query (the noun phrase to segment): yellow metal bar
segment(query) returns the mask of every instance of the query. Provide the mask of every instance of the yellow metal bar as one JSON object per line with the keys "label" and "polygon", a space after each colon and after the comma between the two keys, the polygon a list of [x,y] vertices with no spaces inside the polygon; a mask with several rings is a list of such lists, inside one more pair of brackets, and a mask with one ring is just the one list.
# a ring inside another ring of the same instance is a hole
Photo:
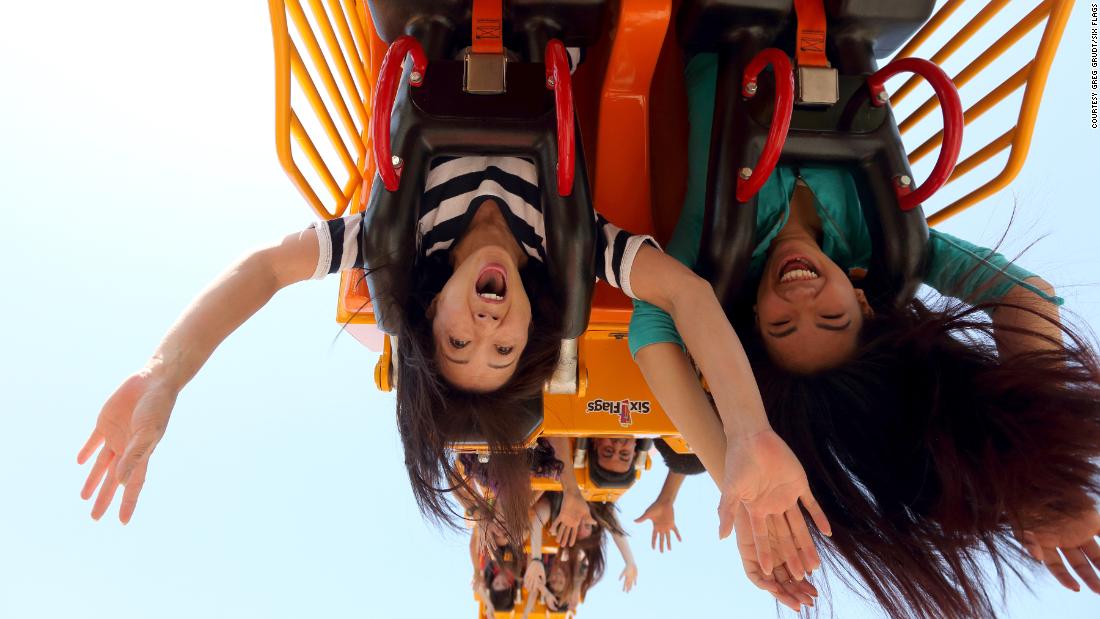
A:
{"label": "yellow metal bar", "polygon": [[[1002,55],[1039,24],[1048,15],[1051,3],[1049,0],[1039,6],[1025,17],[953,78],[956,88],[961,88]],[[938,107],[938,101],[933,95],[898,124],[899,132],[904,133]]]}
{"label": "yellow metal bar", "polygon": [[345,55],[323,5],[320,0],[309,0],[312,12],[319,26],[332,60],[332,64],[336,66],[348,98],[350,99],[359,121],[359,127],[365,127],[369,121],[366,110],[362,102],[363,98],[359,91],[352,74]]}
{"label": "yellow metal bar", "polygon": [[[359,55],[363,60],[367,68],[367,75],[372,76],[377,75],[377,69],[372,62],[371,49],[371,42],[367,33],[365,0],[343,0],[345,12],[355,17],[349,20],[352,27],[352,32],[357,43]],[[373,81],[368,91],[373,91]]]}
{"label": "yellow metal bar", "polygon": [[[1008,4],[1008,0],[991,0],[985,7],[974,16],[969,23],[965,26],[940,49],[932,56],[931,61],[937,64],[941,64],[977,33]],[[914,90],[919,82],[918,76],[913,76],[908,80],[895,92],[891,94],[892,105],[895,105]]]}
{"label": "yellow metal bar", "polygon": [[290,132],[292,112],[290,106],[291,45],[285,15],[285,10],[282,0],[269,0],[269,8],[272,24],[275,63],[276,117],[276,147],[278,158],[282,167],[302,196],[318,215],[326,220],[339,216],[343,211],[329,212],[313,190],[308,181],[294,162],[290,139]]}
{"label": "yellow metal bar", "polygon": [[958,163],[953,172],[951,178],[952,181],[957,180],[970,172],[977,167],[1011,146],[1013,142],[1013,138],[1017,128],[1013,127],[997,138],[962,161]]}
{"label": "yellow metal bar", "polygon": [[1027,157],[1050,68],[1060,43],[1073,6],[1073,0],[1056,0],[1051,10],[1051,14],[1032,65],[1032,73],[1028,80],[1008,162],[1002,172],[994,179],[929,217],[929,225],[935,225],[965,210],[992,195],[1009,184],[1019,173]]}
{"label": "yellow metal bar", "polygon": [[963,0],[947,0],[941,8],[925,24],[895,56],[897,58],[903,58],[911,56],[927,39],[963,5]]}
{"label": "yellow metal bar", "polygon": [[319,152],[295,113],[291,111],[291,133],[310,161],[323,182],[336,201],[339,210],[343,211],[347,203],[347,199],[340,187],[322,158]]}
{"label": "yellow metal bar", "polygon": [[[968,125],[1025,84],[1031,72],[1032,63],[1029,61],[1026,65],[971,107],[964,112],[964,125]],[[907,155],[911,164],[915,163],[927,155],[942,144],[943,131],[941,130]]]}
{"label": "yellow metal bar", "polygon": [[335,124],[301,58],[294,46],[290,44],[291,58],[291,69],[306,97],[330,139],[332,145],[343,162],[348,174],[355,174],[359,173],[351,156]]}
{"label": "yellow metal bar", "polygon": [[[333,21],[337,24],[343,48],[347,50],[347,54],[351,59],[355,74],[358,79],[359,89],[363,102],[367,99],[363,94],[371,91],[370,82],[367,76],[363,58],[352,34],[348,16],[344,11],[339,0],[328,0],[329,12],[333,16]],[[357,19],[353,14],[351,19]]]}
{"label": "yellow metal bar", "polygon": [[286,4],[291,17],[294,21],[315,67],[344,126],[350,139],[355,142],[356,149],[361,152],[360,130],[353,119],[317,39],[298,0],[286,0]]}

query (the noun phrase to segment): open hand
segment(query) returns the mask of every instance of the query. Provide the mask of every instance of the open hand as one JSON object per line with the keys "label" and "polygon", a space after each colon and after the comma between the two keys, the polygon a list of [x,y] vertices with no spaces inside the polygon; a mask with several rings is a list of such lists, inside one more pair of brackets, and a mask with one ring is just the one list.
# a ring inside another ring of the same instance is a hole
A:
{"label": "open hand", "polygon": [[1060,584],[1073,591],[1080,591],[1080,585],[1074,580],[1066,566],[1067,563],[1082,581],[1095,593],[1100,594],[1100,579],[1097,574],[1100,569],[1100,548],[1096,539],[1100,532],[1100,512],[1093,508],[1083,512],[1077,517],[1066,519],[1059,523],[1017,533],[1017,537],[1032,557],[1043,563]]}
{"label": "open hand", "polygon": [[675,524],[673,503],[659,500],[651,504],[642,515],[633,522],[640,524],[646,520],[652,520],[653,530],[651,540],[651,548],[658,549],[658,545],[662,554],[666,549],[671,550],[671,535],[674,533],[679,543],[683,541]]}
{"label": "open hand", "polygon": [[[728,441],[724,481],[719,509],[721,538],[727,537],[734,528],[739,509],[743,506],[747,513],[749,529],[743,532],[753,537],[758,563],[763,575],[771,576],[773,564],[786,563],[786,571],[798,581],[821,564],[799,505],[799,500],[819,529],[826,535],[832,534],[828,520],[810,491],[804,469],[786,443],[773,431],[769,429],[743,439]],[[742,534],[739,530],[737,543],[742,544]],[[769,533],[774,536],[774,544],[769,541]]]}
{"label": "open hand", "polygon": [[769,575],[764,572],[757,559],[758,554],[751,528],[747,509],[742,504],[737,511],[734,522],[738,549],[746,575],[754,585],[771,593],[778,602],[796,612],[800,612],[801,605],[814,606],[814,598],[818,596],[818,591],[808,579],[795,579],[785,564],[777,565]]}
{"label": "open hand", "polygon": [[623,591],[628,592],[633,588],[636,583],[638,575],[638,567],[632,562],[626,564],[623,571],[619,574],[619,580],[623,582]]}
{"label": "open hand", "polygon": [[591,518],[589,507],[582,495],[576,492],[565,492],[559,515],[551,525],[550,532],[562,547],[571,547],[576,541],[579,527],[582,522]]}
{"label": "open hand", "polygon": [[541,560],[530,560],[524,575],[523,586],[527,591],[529,596],[534,595],[539,589],[545,585],[546,579],[545,566]]}
{"label": "open hand", "polygon": [[131,376],[110,396],[100,412],[94,429],[77,457],[78,464],[84,464],[99,447],[99,452],[81,492],[81,497],[87,501],[100,488],[91,514],[94,519],[100,519],[111,503],[119,485],[125,486],[119,517],[124,525],[131,519],[146,476],[150,456],[163,435],[174,405],[178,392],[157,378],[152,370],[144,369]]}

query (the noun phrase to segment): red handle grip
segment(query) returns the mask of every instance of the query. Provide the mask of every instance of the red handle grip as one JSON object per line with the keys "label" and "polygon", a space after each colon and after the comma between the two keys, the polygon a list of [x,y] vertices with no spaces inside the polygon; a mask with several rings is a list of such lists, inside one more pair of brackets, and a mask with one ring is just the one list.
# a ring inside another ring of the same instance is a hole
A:
{"label": "red handle grip", "polygon": [[395,191],[399,187],[400,175],[400,168],[394,164],[391,152],[390,127],[393,106],[406,55],[411,53],[413,61],[413,69],[410,75],[410,85],[416,87],[422,85],[426,70],[427,59],[422,47],[414,37],[406,35],[398,38],[389,47],[381,65],[372,105],[373,114],[371,127],[374,157],[377,170],[387,191]]}
{"label": "red handle grip", "polygon": [[921,76],[932,86],[939,101],[943,117],[943,141],[938,159],[927,181],[914,191],[912,178],[906,184],[901,177],[895,186],[901,211],[909,211],[923,203],[947,183],[958,161],[961,148],[964,126],[963,109],[956,86],[943,70],[933,62],[918,58],[903,58],[892,62],[868,78],[867,84],[870,91],[872,105],[883,106],[889,100],[883,85],[888,79],[902,72],[911,72]]}
{"label": "red handle grip", "polygon": [[755,169],[745,167],[738,172],[739,176],[736,191],[736,197],[739,202],[747,202],[760,190],[771,174],[777,164],[790,127],[794,101],[794,75],[790,60],[784,52],[775,48],[767,48],[756,55],[746,67],[742,82],[742,94],[747,98],[754,97],[758,89],[757,78],[766,66],[771,65],[775,74],[776,90],[775,106],[767,140]]}
{"label": "red handle grip", "polygon": [[552,38],[547,44],[545,52],[546,82],[548,88],[554,90],[557,127],[557,143],[558,151],[557,172],[558,192],[560,196],[569,196],[573,189],[575,165],[574,105],[572,91],[570,69],[565,46],[561,41]]}

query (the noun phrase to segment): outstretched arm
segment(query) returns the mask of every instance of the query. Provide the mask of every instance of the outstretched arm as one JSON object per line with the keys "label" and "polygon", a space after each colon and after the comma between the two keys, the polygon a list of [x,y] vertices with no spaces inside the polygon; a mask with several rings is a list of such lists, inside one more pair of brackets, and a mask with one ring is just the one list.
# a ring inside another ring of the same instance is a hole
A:
{"label": "outstretched arm", "polygon": [[552,436],[549,440],[555,451],[555,456],[564,464],[561,475],[563,498],[558,518],[552,523],[550,531],[563,547],[570,547],[575,543],[578,529],[580,525],[585,519],[590,518],[590,509],[579,488],[573,468],[573,456],[569,438]]}
{"label": "outstretched arm", "polygon": [[678,541],[682,540],[675,524],[674,505],[679,490],[685,478],[685,475],[669,471],[658,497],[634,523],[640,523],[646,520],[651,520],[653,525],[651,541],[651,548],[657,549],[660,541],[660,553],[664,552],[666,548],[671,550],[671,537],[674,533]]}
{"label": "outstretched arm", "polygon": [[221,342],[271,299],[275,292],[292,283],[307,279],[314,273],[320,252],[312,229],[286,237],[282,242],[253,252],[220,276],[189,306],[170,329],[145,366],[126,380],[105,403],[92,433],[78,455],[78,462],[82,464],[102,446],[81,493],[86,500],[100,488],[91,516],[97,520],[105,513],[119,485],[126,485],[119,516],[123,523],[130,521],[146,476],[149,457],[163,435],[178,393],[196,374]]}
{"label": "outstretched arm", "polygon": [[[723,493],[719,508],[722,532],[728,535],[728,528],[737,524],[737,544],[746,573],[756,585],[771,592],[783,603],[797,610],[798,600],[806,599],[813,587],[802,579],[805,572],[817,569],[820,560],[800,513],[780,513],[775,523],[790,523],[786,536],[780,537],[781,527],[774,527],[770,535],[766,526],[759,531],[752,528],[745,502],[738,500],[732,490],[738,484],[750,483],[754,476],[775,480],[779,488],[807,484],[803,470],[781,440],[773,433],[759,435],[748,449],[753,457],[743,458],[744,451],[730,451],[721,424],[682,349],[676,344],[661,343],[643,347],[635,357],[653,393]],[[783,591],[772,574],[772,565],[784,562],[786,570],[797,583],[786,587],[798,594],[795,598]],[[806,506],[812,516],[821,510],[815,502]],[[829,525],[822,515],[814,518],[819,527]]]}
{"label": "outstretched arm", "polygon": [[798,575],[804,572],[797,548],[812,549],[813,544],[798,504],[800,500],[823,533],[830,534],[828,522],[810,491],[804,470],[785,442],[770,427],[746,354],[708,283],[675,260],[650,247],[644,247],[635,260],[632,288],[639,298],[667,311],[711,388],[719,419],[715,419],[710,405],[685,354],[676,344],[662,343],[644,346],[635,357],[654,395],[703,462],[722,490],[720,537],[726,537],[732,532],[738,505],[743,502],[749,514],[759,561],[765,573],[770,575],[773,562],[768,541],[769,526],[778,531],[782,555]]}
{"label": "outstretched arm", "polygon": [[612,533],[612,538],[623,559],[625,566],[619,577],[623,584],[623,592],[629,592],[637,582],[638,570],[627,538],[623,535]]}
{"label": "outstretched arm", "polygon": [[[1025,287],[1015,285],[999,300],[1008,306],[998,308],[993,314],[992,319],[997,347],[1001,357],[1010,357],[1020,353],[1041,350],[1054,350],[1062,341],[1062,332],[1060,326],[1060,316],[1058,306]],[[1040,278],[1034,277],[1025,281],[1051,298],[1055,298],[1055,291],[1052,285]],[[1020,332],[1039,334],[1040,339]]]}

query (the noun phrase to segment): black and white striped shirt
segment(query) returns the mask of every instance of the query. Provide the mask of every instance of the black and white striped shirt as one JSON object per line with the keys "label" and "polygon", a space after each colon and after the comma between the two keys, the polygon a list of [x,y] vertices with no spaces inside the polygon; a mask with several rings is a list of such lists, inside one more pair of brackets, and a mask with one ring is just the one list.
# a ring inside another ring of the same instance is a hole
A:
{"label": "black and white striped shirt", "polygon": [[[546,256],[545,228],[535,164],[521,157],[468,157],[436,158],[426,176],[424,193],[421,199],[416,241],[420,256],[448,252],[465,231],[480,205],[490,198],[498,204],[509,228],[522,249],[533,259],[545,262]],[[657,245],[651,236],[630,234],[611,223],[597,213],[594,219],[596,230],[595,270],[597,277],[620,289],[629,296],[634,297],[630,284],[630,271],[637,253],[644,244]],[[318,279],[342,270],[363,267],[362,246],[364,237],[360,214],[314,224],[321,253],[313,278]]]}

